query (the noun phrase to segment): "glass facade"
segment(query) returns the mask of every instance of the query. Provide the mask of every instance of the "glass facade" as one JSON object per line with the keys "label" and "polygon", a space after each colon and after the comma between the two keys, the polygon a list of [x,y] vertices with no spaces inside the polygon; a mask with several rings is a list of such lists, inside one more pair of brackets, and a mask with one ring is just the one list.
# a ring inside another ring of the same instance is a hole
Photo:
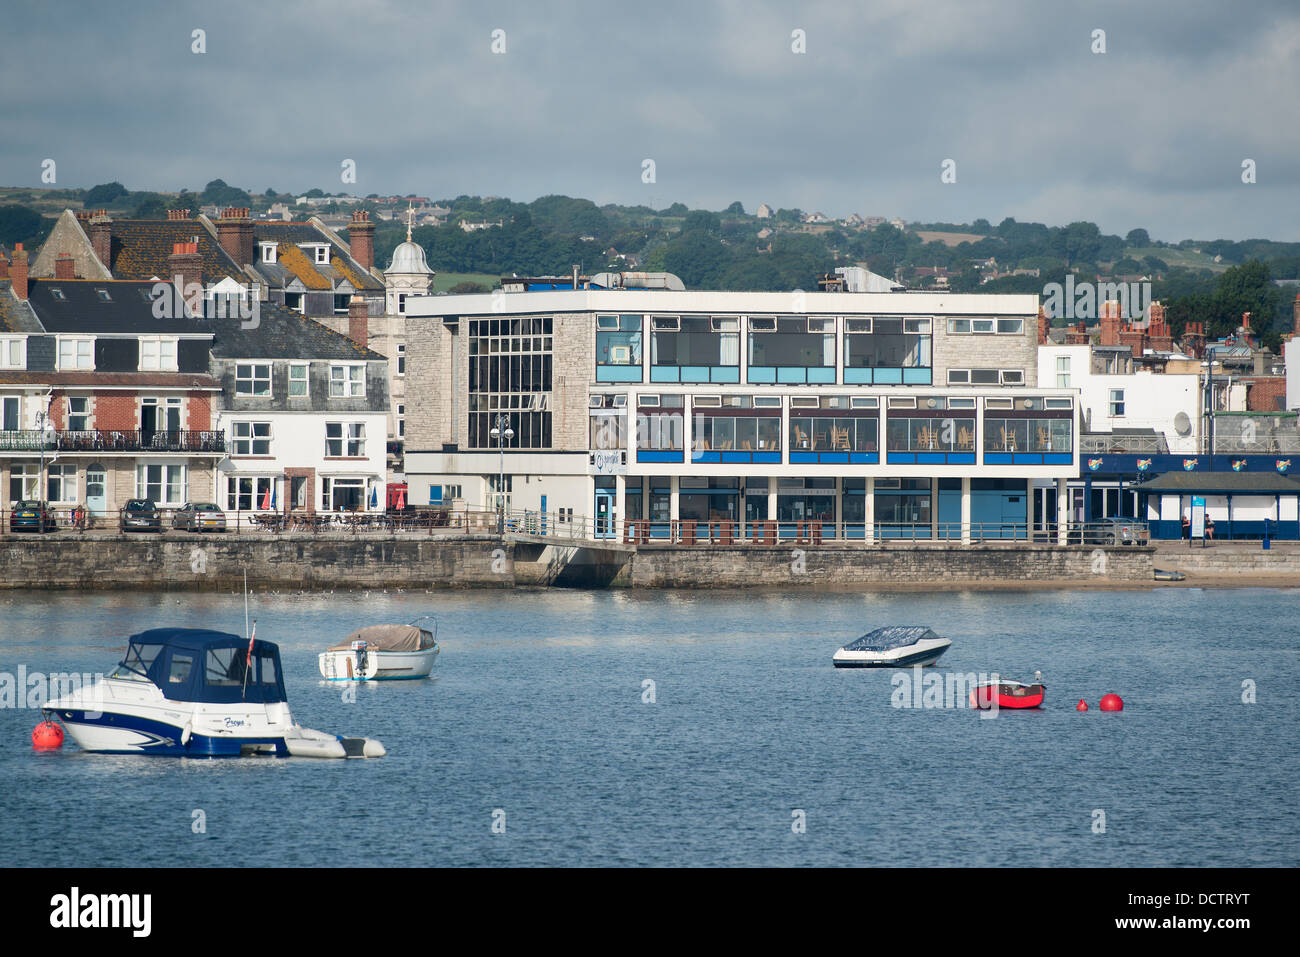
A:
{"label": "glass facade", "polygon": [[739,317],[690,316],[651,316],[651,382],[716,383],[736,383],[740,382],[739,341]]}
{"label": "glass facade", "polygon": [[468,444],[471,449],[496,449],[499,439],[491,434],[499,416],[504,415],[513,434],[503,440],[504,447],[510,449],[546,449],[552,447],[552,414],[550,410],[552,386],[552,317],[512,317],[496,319],[475,319],[469,321],[469,417]]}

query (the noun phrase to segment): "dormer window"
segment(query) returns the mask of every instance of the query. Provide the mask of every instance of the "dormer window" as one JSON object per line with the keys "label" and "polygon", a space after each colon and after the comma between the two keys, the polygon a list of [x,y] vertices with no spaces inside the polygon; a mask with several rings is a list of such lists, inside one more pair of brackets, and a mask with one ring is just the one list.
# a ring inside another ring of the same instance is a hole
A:
{"label": "dormer window", "polygon": [[275,264],[277,261],[277,243],[265,242],[260,244],[261,252],[261,262],[265,264]]}

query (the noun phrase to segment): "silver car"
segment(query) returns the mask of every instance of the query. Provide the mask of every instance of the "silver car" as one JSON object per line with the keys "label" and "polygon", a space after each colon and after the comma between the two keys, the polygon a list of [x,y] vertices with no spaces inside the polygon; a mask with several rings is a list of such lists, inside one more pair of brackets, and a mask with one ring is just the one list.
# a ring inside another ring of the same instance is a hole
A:
{"label": "silver car", "polygon": [[216,503],[188,503],[175,511],[172,522],[173,528],[191,531],[225,531],[227,527],[225,514]]}

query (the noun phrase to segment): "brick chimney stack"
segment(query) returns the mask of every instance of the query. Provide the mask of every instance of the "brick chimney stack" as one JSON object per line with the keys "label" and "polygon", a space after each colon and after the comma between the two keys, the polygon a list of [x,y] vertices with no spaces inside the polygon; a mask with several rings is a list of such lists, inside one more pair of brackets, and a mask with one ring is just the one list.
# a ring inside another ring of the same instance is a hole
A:
{"label": "brick chimney stack", "polygon": [[[1041,345],[1047,344],[1049,337],[1050,321],[1046,315],[1045,308],[1040,305],[1038,312],[1037,324],[1038,338],[1038,344]],[[1300,309],[1300,305],[1296,308]]]}
{"label": "brick chimney stack", "polygon": [[1298,293],[1293,303],[1293,320],[1294,330],[1297,335],[1300,335],[1300,293]]}
{"label": "brick chimney stack", "polygon": [[348,336],[362,349],[368,348],[368,311],[365,300],[358,295],[354,294],[349,303],[348,316]]}
{"label": "brick chimney stack", "polygon": [[17,243],[13,250],[10,274],[12,288],[16,297],[20,300],[26,300],[28,296],[28,263],[29,255],[22,243]]}
{"label": "brick chimney stack", "polygon": [[107,214],[107,210],[95,210],[87,222],[87,230],[92,247],[96,257],[106,269],[112,270],[112,221]]}
{"label": "brick chimney stack", "polygon": [[248,208],[227,207],[217,222],[218,242],[241,267],[252,264],[254,256],[254,244],[253,227]]}
{"label": "brick chimney stack", "polygon": [[1101,304],[1100,327],[1100,337],[1099,344],[1103,346],[1115,346],[1120,344],[1120,331],[1121,321],[1119,305],[1119,301],[1108,301]]}
{"label": "brick chimney stack", "polygon": [[190,209],[172,209],[167,211],[167,217],[168,221],[190,220]]}
{"label": "brick chimney stack", "polygon": [[349,226],[349,244],[352,257],[364,268],[368,271],[374,267],[374,224],[370,222],[369,212],[364,210],[353,211],[351,222]]}
{"label": "brick chimney stack", "polygon": [[55,261],[54,268],[54,278],[60,280],[71,280],[75,279],[75,274],[74,261],[69,253],[59,253]]}
{"label": "brick chimney stack", "polygon": [[181,284],[181,295],[185,296],[192,284],[201,284],[202,266],[202,257],[198,250],[198,242],[192,241],[173,244],[173,250],[168,259],[168,278],[173,280],[179,276]]}
{"label": "brick chimney stack", "polygon": [[[0,280],[7,279],[9,278],[9,262],[6,258],[1,248],[0,251]],[[1300,310],[1300,304],[1296,307]],[[1298,311],[1298,315],[1300,315],[1300,311]]]}

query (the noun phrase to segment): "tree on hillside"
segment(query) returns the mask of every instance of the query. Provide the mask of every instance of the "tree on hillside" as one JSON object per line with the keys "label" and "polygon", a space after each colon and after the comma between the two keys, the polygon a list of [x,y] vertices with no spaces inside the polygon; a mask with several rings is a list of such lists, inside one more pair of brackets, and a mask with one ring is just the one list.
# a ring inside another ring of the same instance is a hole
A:
{"label": "tree on hillside", "polygon": [[34,209],[20,205],[0,205],[0,242],[11,249],[15,243],[22,242],[28,248],[33,248],[44,239],[53,224],[53,220],[47,220]]}
{"label": "tree on hillside", "polygon": [[92,209],[108,205],[120,198],[127,196],[129,191],[120,183],[115,181],[111,183],[96,185],[86,192],[83,198],[83,204],[85,208]]}
{"label": "tree on hillside", "polygon": [[728,215],[735,216],[741,216],[745,215],[743,204],[739,201],[735,201],[728,206],[724,212]]}
{"label": "tree on hillside", "polygon": [[1144,248],[1151,246],[1151,242],[1149,234],[1147,230],[1143,228],[1135,228],[1126,235],[1125,240],[1129,247]]}
{"label": "tree on hillside", "polygon": [[247,206],[251,204],[251,197],[245,190],[229,186],[223,180],[217,179],[208,183],[199,198],[202,204],[222,207],[229,206]]}

